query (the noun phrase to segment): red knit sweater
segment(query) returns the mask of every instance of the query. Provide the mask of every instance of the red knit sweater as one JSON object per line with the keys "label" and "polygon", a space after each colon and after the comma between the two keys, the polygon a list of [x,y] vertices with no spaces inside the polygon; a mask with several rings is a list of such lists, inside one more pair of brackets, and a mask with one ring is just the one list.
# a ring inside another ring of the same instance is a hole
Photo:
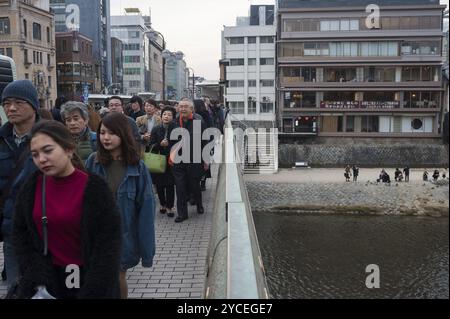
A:
{"label": "red knit sweater", "polygon": [[[63,178],[46,177],[46,212],[48,220],[48,246],[49,252],[55,265],[64,267],[71,264],[82,266],[83,264],[81,241],[81,221],[84,192],[88,178],[88,174],[76,169],[71,175]],[[43,239],[42,222],[42,176],[39,176],[37,181],[33,214],[33,218],[39,234]]]}

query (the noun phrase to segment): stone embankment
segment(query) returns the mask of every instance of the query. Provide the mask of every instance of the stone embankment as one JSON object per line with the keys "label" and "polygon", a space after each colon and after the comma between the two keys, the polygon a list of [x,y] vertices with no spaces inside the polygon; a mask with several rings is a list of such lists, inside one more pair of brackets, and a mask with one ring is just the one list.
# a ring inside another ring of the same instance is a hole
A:
{"label": "stone embankment", "polygon": [[414,181],[407,183],[398,183],[394,182],[389,186],[382,183],[366,182],[341,182],[319,183],[310,182],[298,183],[269,182],[261,181],[245,181],[253,211],[270,211],[288,214],[309,213],[337,214],[341,213],[350,214],[375,215],[399,215],[445,217],[449,215],[449,179],[433,182]]}

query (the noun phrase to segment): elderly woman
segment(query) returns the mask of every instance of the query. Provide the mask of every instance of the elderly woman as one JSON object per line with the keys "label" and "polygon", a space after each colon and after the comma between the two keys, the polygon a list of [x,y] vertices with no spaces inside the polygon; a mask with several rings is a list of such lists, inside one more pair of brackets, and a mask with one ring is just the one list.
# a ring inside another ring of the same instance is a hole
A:
{"label": "elderly woman", "polygon": [[61,106],[61,116],[64,123],[68,128],[73,137],[77,143],[76,152],[80,158],[84,161],[89,157],[89,155],[97,150],[96,143],[97,138],[96,133],[91,131],[88,125],[89,119],[89,115],[87,107],[82,102],[70,101]]}

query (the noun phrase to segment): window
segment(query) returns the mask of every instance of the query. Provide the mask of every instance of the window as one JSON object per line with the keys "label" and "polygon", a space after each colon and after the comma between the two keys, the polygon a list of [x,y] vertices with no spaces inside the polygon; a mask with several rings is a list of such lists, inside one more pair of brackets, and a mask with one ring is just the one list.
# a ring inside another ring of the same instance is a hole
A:
{"label": "window", "polygon": [[244,44],[244,37],[230,37],[229,40],[230,44],[234,45],[235,44]]}
{"label": "window", "polygon": [[27,64],[29,63],[28,54],[28,50],[26,49],[24,49],[24,63]]}
{"label": "window", "polygon": [[140,56],[125,56],[124,59],[124,63],[140,63]]}
{"label": "window", "polygon": [[27,32],[28,34],[27,29],[27,20],[24,19],[23,22],[23,29],[24,37],[27,38]]}
{"label": "window", "polygon": [[50,54],[47,54],[47,65],[50,66],[51,66],[51,58]]}
{"label": "window", "polygon": [[129,87],[132,88],[140,88],[141,86],[141,81],[129,81]]}
{"label": "window", "polygon": [[274,109],[274,103],[272,102],[261,102],[260,105],[260,113],[273,113]]}
{"label": "window", "polygon": [[244,64],[244,59],[230,59],[230,66],[243,66]]}
{"label": "window", "polygon": [[64,40],[62,42],[62,51],[65,52],[67,51],[67,42],[68,41]]}
{"label": "window", "polygon": [[10,34],[10,21],[8,17],[0,17],[0,34]]}
{"label": "window", "polygon": [[361,132],[379,132],[379,117],[377,116],[361,116]]}
{"label": "window", "polygon": [[6,55],[11,58],[13,58],[12,48],[6,48]]}
{"label": "window", "polygon": [[248,60],[248,64],[249,66],[253,66],[256,65],[256,58],[249,58]]}
{"label": "window", "polygon": [[141,73],[141,69],[139,68],[124,68],[124,75],[140,75]]}
{"label": "window", "polygon": [[140,44],[125,44],[124,46],[124,50],[128,51],[129,50],[140,50]]}
{"label": "window", "polygon": [[48,87],[50,87],[51,89],[52,85],[52,80],[51,76],[48,76]]}
{"label": "window", "polygon": [[272,58],[260,58],[260,65],[274,65],[274,59]]}
{"label": "window", "polygon": [[230,110],[232,114],[244,114],[244,109],[245,105],[244,102],[229,102],[229,104]]}
{"label": "window", "polygon": [[244,87],[244,81],[242,80],[230,80],[229,83],[228,87],[233,88],[240,87]]}
{"label": "window", "polygon": [[74,39],[73,41],[73,45],[72,48],[73,52],[79,52],[79,41],[78,39]]}
{"label": "window", "polygon": [[260,43],[274,43],[274,37],[270,36],[264,36],[260,37]]}
{"label": "window", "polygon": [[260,86],[263,87],[273,87],[274,85],[274,80],[260,80]]}
{"label": "window", "polygon": [[256,87],[256,80],[248,80],[248,87]]}
{"label": "window", "polygon": [[25,79],[29,79],[29,74],[27,73],[25,73]]}
{"label": "window", "polygon": [[41,25],[37,23],[33,23],[33,39],[40,40],[41,40]]}
{"label": "window", "polygon": [[255,99],[251,97],[249,97],[248,102],[248,114],[254,114],[258,113],[256,111],[256,104],[257,104]]}
{"label": "window", "polygon": [[256,44],[256,37],[248,37],[248,44]]}
{"label": "window", "polygon": [[48,27],[46,28],[47,34],[47,42],[50,43],[51,41],[50,28]]}

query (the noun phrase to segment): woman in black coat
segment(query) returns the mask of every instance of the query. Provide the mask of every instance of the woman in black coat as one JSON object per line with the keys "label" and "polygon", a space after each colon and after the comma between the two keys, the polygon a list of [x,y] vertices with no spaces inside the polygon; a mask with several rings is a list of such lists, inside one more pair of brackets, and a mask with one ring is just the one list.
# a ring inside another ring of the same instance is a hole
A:
{"label": "woman in black coat", "polygon": [[119,298],[119,279],[121,244],[121,227],[120,216],[112,194],[106,182],[98,176],[84,172],[82,161],[75,153],[76,145],[67,128],[61,123],[54,121],[41,121],[32,129],[30,147],[34,162],[39,169],[23,186],[17,197],[17,202],[13,220],[13,245],[19,267],[19,276],[13,297],[29,299],[36,294],[38,287],[45,287],[49,294],[58,299],[80,299]]}
{"label": "woman in black coat", "polygon": [[[167,160],[169,159],[170,151],[174,141],[170,141],[170,136],[172,131],[176,126],[173,121],[175,117],[175,109],[171,107],[164,107],[161,112],[162,123],[154,127],[151,133],[150,143],[151,151],[158,154],[165,155]],[[157,189],[158,196],[160,203],[160,213],[165,214],[166,212],[168,217],[174,217],[173,207],[174,209],[175,187],[175,182],[170,165],[167,163],[165,172],[161,174],[152,173],[152,179]]]}

